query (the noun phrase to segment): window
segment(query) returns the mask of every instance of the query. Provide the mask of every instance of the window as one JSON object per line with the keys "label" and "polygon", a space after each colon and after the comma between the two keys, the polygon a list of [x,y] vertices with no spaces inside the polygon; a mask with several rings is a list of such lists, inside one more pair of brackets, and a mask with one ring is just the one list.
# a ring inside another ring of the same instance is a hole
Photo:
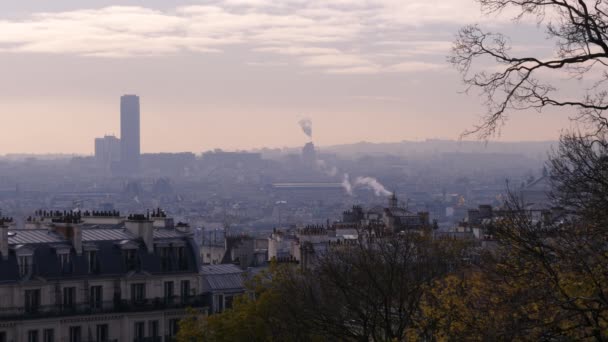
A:
{"label": "window", "polygon": [[25,290],[25,296],[24,294],[25,304],[25,311],[28,313],[34,313],[38,311],[40,304],[40,291],[41,290],[38,289],[34,290]]}
{"label": "window", "polygon": [[148,324],[148,329],[149,331],[148,336],[153,338],[158,337],[159,337],[159,322],[157,321],[149,321]]}
{"label": "window", "polygon": [[100,324],[96,326],[96,342],[104,342],[109,340],[109,329],[107,324]]}
{"label": "window", "polygon": [[59,255],[58,253],[60,263],[61,271],[64,272],[68,272],[71,270],[70,259],[70,254],[68,253],[60,253]]}
{"label": "window", "polygon": [[75,299],[76,292],[76,288],[74,287],[66,287],[64,288],[63,289],[63,308],[68,310],[73,309],[75,308],[76,298]]}
{"label": "window", "polygon": [[233,296],[225,296],[225,309],[229,309],[232,308],[233,298]]}
{"label": "window", "polygon": [[140,303],[144,301],[146,297],[145,294],[145,284],[143,283],[139,283],[135,284],[131,284],[131,301],[136,302]]}
{"label": "window", "polygon": [[190,296],[190,281],[188,280],[182,280],[181,283],[180,289],[180,293],[182,301],[186,301]]}
{"label": "window", "polygon": [[19,256],[18,259],[19,268],[19,272],[21,277],[24,277],[30,274],[31,272],[32,260],[32,256]]}
{"label": "window", "polygon": [[188,265],[185,253],[185,248],[182,246],[178,247],[177,248],[177,258],[179,270],[186,270],[188,267]]}
{"label": "window", "polygon": [[224,310],[224,296],[221,294],[217,296],[218,302],[218,304],[216,312],[223,312]]}
{"label": "window", "polygon": [[82,338],[81,327],[79,326],[71,326],[69,329],[69,342],[82,342]]}
{"label": "window", "polygon": [[29,330],[27,336],[28,336],[27,339],[28,342],[38,342],[38,331],[36,330]]}
{"label": "window", "polygon": [[90,303],[90,307],[93,309],[101,309],[102,307],[102,286],[91,286],[90,289],[89,299]]}
{"label": "window", "polygon": [[162,271],[166,271],[170,270],[170,248],[168,247],[160,247],[159,249],[160,253],[161,265],[161,269]]}
{"label": "window", "polygon": [[136,250],[134,249],[128,249],[124,250],[124,257],[125,265],[127,270],[135,270],[137,265],[136,258]]}
{"label": "window", "polygon": [[45,329],[43,332],[43,342],[54,342],[54,329]]}
{"label": "window", "polygon": [[172,302],[174,294],[174,282],[172,281],[167,281],[165,282],[164,283],[164,295],[165,303],[169,303]]}
{"label": "window", "polygon": [[172,319],[170,320],[169,321],[169,336],[173,337],[177,335],[179,327],[179,319]]}
{"label": "window", "polygon": [[134,339],[137,341],[143,341],[143,340],[145,337],[145,322],[135,322],[134,327]]}
{"label": "window", "polygon": [[87,253],[88,271],[90,273],[98,273],[99,271],[99,265],[97,255],[97,251],[90,251]]}

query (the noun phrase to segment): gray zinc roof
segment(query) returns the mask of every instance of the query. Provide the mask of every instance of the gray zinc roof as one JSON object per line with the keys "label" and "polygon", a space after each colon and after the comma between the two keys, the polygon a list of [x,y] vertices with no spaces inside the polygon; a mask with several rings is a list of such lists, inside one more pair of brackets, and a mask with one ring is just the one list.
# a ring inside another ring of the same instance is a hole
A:
{"label": "gray zinc roof", "polygon": [[137,237],[125,230],[121,229],[83,229],[82,234],[82,241],[112,241],[127,240],[131,240]]}
{"label": "gray zinc roof", "polygon": [[160,228],[162,229],[155,229],[154,232],[154,238],[182,238],[186,235],[173,229],[164,229]]}
{"label": "gray zinc roof", "polygon": [[9,244],[13,245],[22,244],[55,243],[62,242],[66,241],[61,236],[53,232],[51,232],[46,229],[10,229],[9,232]]}
{"label": "gray zinc roof", "polygon": [[222,264],[220,265],[206,265],[201,267],[201,272],[203,275],[203,289],[206,291],[244,291],[245,288],[244,283],[244,272],[235,265],[229,264]]}

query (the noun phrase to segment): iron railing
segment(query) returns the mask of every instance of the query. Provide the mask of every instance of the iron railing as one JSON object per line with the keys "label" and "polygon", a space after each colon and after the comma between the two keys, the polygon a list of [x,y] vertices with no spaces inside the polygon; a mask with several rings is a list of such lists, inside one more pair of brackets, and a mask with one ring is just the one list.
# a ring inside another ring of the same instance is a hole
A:
{"label": "iron railing", "polygon": [[187,307],[200,308],[209,306],[204,296],[191,296],[186,298],[179,297],[174,300],[167,301],[163,298],[146,299],[137,301],[123,300],[97,302],[93,303],[78,303],[68,307],[61,305],[43,305],[25,308],[25,307],[0,308],[0,319],[4,320],[9,319],[28,319],[64,316],[109,313],[131,312],[154,311],[172,309],[182,309]]}

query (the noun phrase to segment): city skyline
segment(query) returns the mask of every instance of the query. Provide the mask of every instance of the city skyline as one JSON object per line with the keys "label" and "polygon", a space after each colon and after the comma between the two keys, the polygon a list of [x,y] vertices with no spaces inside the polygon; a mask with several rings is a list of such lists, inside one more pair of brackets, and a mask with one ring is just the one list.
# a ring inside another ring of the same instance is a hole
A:
{"label": "city skyline", "polygon": [[[362,4],[352,1],[287,1],[279,3],[259,0],[175,1],[170,4],[158,1],[89,1],[86,6],[71,0],[60,0],[49,4],[27,1],[0,3],[0,62],[5,66],[4,77],[0,84],[0,105],[5,131],[0,137],[0,153],[67,153],[92,154],[92,137],[120,133],[115,97],[134,92],[146,99],[145,115],[142,119],[142,152],[202,151],[217,148],[228,150],[268,147],[301,146],[308,138],[299,131],[297,123],[301,117],[310,117],[314,123],[316,145],[323,146],[363,141],[390,142],[431,138],[458,139],[460,134],[478,123],[485,110],[478,101],[465,94],[458,75],[445,60],[457,29],[464,23],[475,23],[513,34],[516,50],[533,49],[541,54],[551,49],[543,34],[533,23],[523,21],[515,29],[506,18],[483,17],[473,1],[440,2],[375,0]],[[541,115],[533,111],[513,114],[498,140],[556,140],[563,127],[570,125],[566,114],[551,108]],[[69,127],[69,133],[58,134],[51,127]]]}

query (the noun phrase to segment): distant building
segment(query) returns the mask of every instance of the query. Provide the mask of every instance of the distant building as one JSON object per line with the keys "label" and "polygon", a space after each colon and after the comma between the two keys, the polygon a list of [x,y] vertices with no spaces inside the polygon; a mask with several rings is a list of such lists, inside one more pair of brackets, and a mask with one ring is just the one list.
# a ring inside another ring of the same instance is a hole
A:
{"label": "distant building", "polygon": [[211,313],[218,313],[231,308],[235,296],[245,293],[244,279],[245,275],[243,270],[237,266],[232,264],[222,264],[220,265],[204,265],[201,267],[202,281],[202,288],[207,297],[207,302],[211,303],[210,309]]}
{"label": "distant building", "polygon": [[95,139],[95,160],[98,166],[106,170],[110,170],[112,163],[119,162],[121,159],[121,141],[116,137],[112,135],[107,135],[103,137]]}
{"label": "distant building", "polygon": [[241,168],[245,167],[258,166],[262,164],[262,156],[260,153],[240,152],[226,152],[219,150],[202,153],[202,160],[204,164],[222,167],[234,167]]}
{"label": "distant building", "polygon": [[120,109],[121,115],[121,171],[127,175],[131,175],[139,172],[140,162],[140,103],[138,95],[125,95],[121,97]]}
{"label": "distant building", "polygon": [[399,201],[394,193],[388,200],[388,206],[384,208],[377,207],[365,210],[355,205],[352,210],[344,211],[342,221],[335,223],[339,226],[351,226],[358,229],[364,229],[377,231],[379,233],[387,234],[398,233],[402,231],[423,230],[431,227],[430,217],[428,212],[410,212],[407,208],[399,206]]}
{"label": "distant building", "polygon": [[520,196],[523,203],[528,207],[532,207],[536,209],[545,209],[551,207],[551,199],[550,195],[551,191],[551,182],[549,176],[543,174],[543,176],[531,182],[523,187],[520,191]]}
{"label": "distant building", "polygon": [[314,167],[316,165],[317,159],[317,153],[314,144],[311,142],[309,142],[303,147],[302,152],[302,160],[304,164],[310,167]]}
{"label": "distant building", "polygon": [[332,248],[338,248],[356,243],[363,236],[377,238],[394,236],[398,234],[409,233],[421,234],[433,228],[427,212],[413,213],[404,208],[399,206],[398,198],[393,194],[388,200],[387,208],[377,207],[366,210],[359,206],[355,206],[350,210],[344,212],[342,220],[326,225],[310,225],[292,231],[275,230],[268,238],[268,259],[280,262],[298,262],[304,270],[314,264],[317,259]]}
{"label": "distant building", "polygon": [[140,159],[142,171],[147,175],[177,177],[187,175],[189,171],[194,165],[196,161],[196,157],[193,153],[187,152],[181,153],[157,153],[141,154]]}
{"label": "distant building", "polygon": [[220,241],[202,241],[201,250],[201,260],[202,264],[232,264],[237,265],[243,269],[250,267],[258,267],[266,264],[268,260],[268,243],[266,239],[259,239],[244,235],[232,235],[224,234]]}

